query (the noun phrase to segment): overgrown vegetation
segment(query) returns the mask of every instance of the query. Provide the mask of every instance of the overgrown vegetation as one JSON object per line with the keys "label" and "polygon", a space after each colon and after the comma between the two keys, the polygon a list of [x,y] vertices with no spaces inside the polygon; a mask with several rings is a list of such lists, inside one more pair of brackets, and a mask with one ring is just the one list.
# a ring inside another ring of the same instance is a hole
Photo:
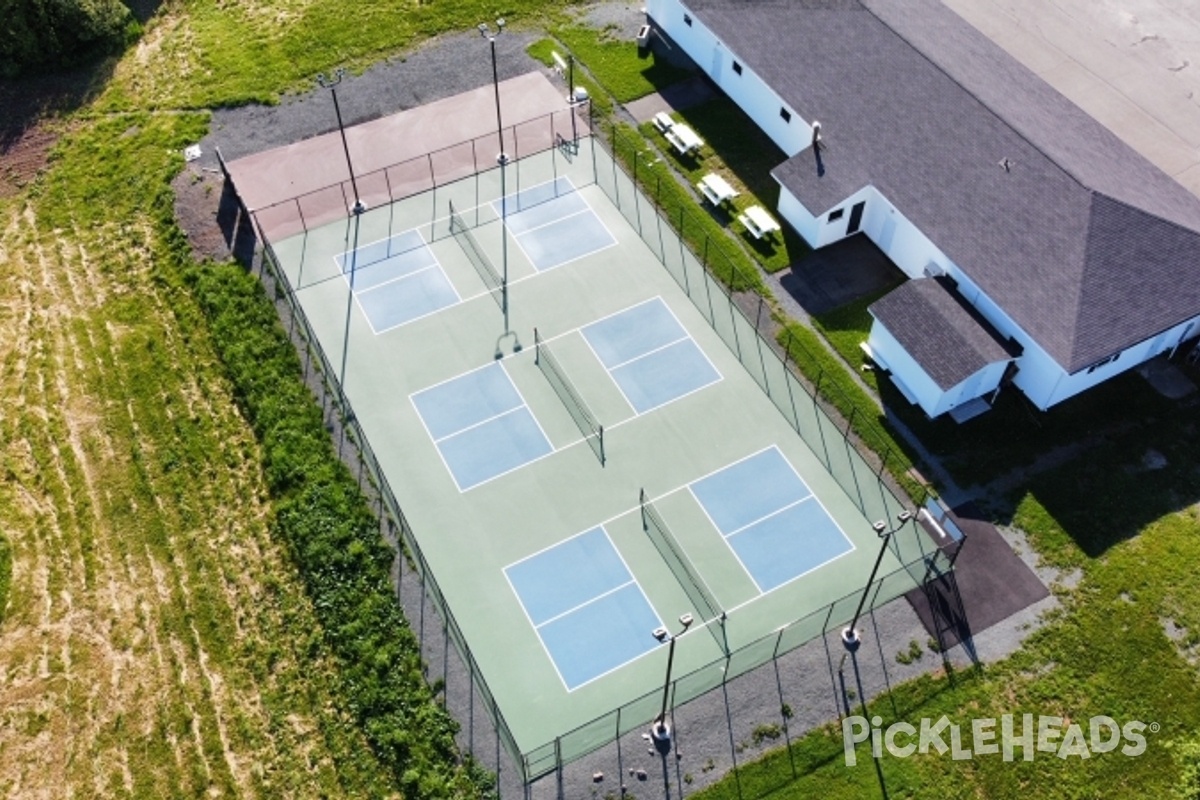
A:
{"label": "overgrown vegetation", "polygon": [[75,66],[115,52],[136,40],[142,29],[127,7],[118,0],[0,0],[0,17],[3,21],[3,33],[0,37],[0,77],[12,78],[26,70]]}
{"label": "overgrown vegetation", "polygon": [[376,755],[394,775],[406,798],[458,796],[472,792],[466,772],[456,766],[455,722],[435,701],[423,675],[419,644],[399,609],[391,589],[390,570],[394,554],[381,541],[379,527],[354,479],[332,450],[321,412],[301,380],[300,363],[257,279],[232,264],[190,268],[185,277],[208,316],[213,336],[230,376],[239,403],[262,445],[264,473],[276,510],[274,530],[287,547],[303,579],[329,645],[340,661],[340,690]]}

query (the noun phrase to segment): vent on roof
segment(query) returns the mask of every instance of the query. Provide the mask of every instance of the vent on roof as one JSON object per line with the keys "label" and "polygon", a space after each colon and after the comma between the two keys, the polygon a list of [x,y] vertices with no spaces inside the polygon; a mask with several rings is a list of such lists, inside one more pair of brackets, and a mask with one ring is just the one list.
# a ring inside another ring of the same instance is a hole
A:
{"label": "vent on roof", "polygon": [[1007,157],[1003,157],[997,164],[1006,172],[1010,172],[1012,167],[1015,166],[1015,162]]}

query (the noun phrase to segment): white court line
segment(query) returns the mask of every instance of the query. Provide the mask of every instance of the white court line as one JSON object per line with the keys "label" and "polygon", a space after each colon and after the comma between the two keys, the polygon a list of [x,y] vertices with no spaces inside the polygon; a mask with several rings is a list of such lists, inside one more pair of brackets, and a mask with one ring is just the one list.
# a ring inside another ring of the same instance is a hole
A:
{"label": "white court line", "polygon": [[[787,585],[799,578],[845,555],[854,552],[857,548],[825,506],[818,495],[811,488],[777,445],[772,444],[694,480],[687,485],[687,489],[716,531],[720,534],[759,592],[759,597],[774,591]],[[832,522],[844,541],[849,545],[849,549],[791,578],[770,590],[764,591],[734,549],[729,540],[735,535],[765,519],[809,500],[815,500],[828,520]],[[704,504],[700,501],[693,488],[695,484],[760,455],[769,450],[775,450],[794,475],[810,493],[800,501],[796,501],[726,535],[712,518]],[[758,598],[752,598],[734,608],[739,608]]]}
{"label": "white court line", "polygon": [[491,360],[480,366],[468,369],[437,382],[410,393],[410,397],[420,394],[443,385],[470,374],[484,370],[497,364],[497,361]]}
{"label": "white court line", "polygon": [[[649,298],[637,302],[625,307],[604,315],[574,329],[582,331],[582,330],[622,314],[626,312],[639,307],[656,301],[665,306],[666,304],[660,295],[656,295]],[[685,332],[688,329],[684,328]]]}
{"label": "white court line", "polygon": [[[351,288],[356,303],[366,318],[373,333],[376,336],[421,320],[450,308],[456,307],[464,302],[453,282],[427,243],[423,245],[435,262],[430,266],[409,274],[361,291],[355,291]],[[456,299],[455,301],[428,311],[393,325],[378,330],[360,301],[359,296],[386,285],[390,285],[414,276],[436,267],[439,270],[446,284],[450,288]],[[423,242],[424,237],[417,231]]]}
{"label": "white court line", "polygon": [[[550,452],[545,453],[535,458],[530,458],[529,461],[523,462],[503,471],[503,473],[498,473],[475,483],[465,488],[462,485],[454,474],[454,470],[450,470],[450,474],[454,479],[455,484],[458,488],[458,494],[464,494],[511,473],[514,473],[519,469],[527,468],[529,464],[535,464],[545,458],[549,458],[559,452],[554,447],[547,438],[546,442],[551,448]],[[529,416],[533,416],[533,422],[538,422],[538,418],[533,415],[533,411],[529,411]],[[445,462],[444,457],[441,461]]]}
{"label": "white court line", "polygon": [[549,618],[536,626],[539,629],[556,621],[609,596],[631,585],[638,585],[636,580],[631,576],[629,580],[615,587],[605,591],[578,605]]}
{"label": "white court line", "polygon": [[[764,592],[760,591],[760,595],[743,602],[726,613],[731,613],[744,607],[760,599],[764,596],[784,588],[813,572],[820,569],[837,560],[854,552],[857,548],[850,542],[850,549],[844,551],[796,575],[784,582]],[[836,526],[836,520],[833,520]]]}
{"label": "white court line", "polygon": [[603,246],[581,254],[563,261],[557,262],[542,269],[538,270],[539,274],[556,270],[616,246],[620,243],[614,240]]}
{"label": "white court line", "polygon": [[520,398],[522,403],[529,411],[530,415],[546,443],[551,449],[551,453],[558,452],[549,436],[545,432],[532,408],[528,403],[505,366],[503,361],[499,361],[500,366],[509,382]]}
{"label": "white court line", "polygon": [[[673,397],[665,401],[641,410],[636,409],[613,374],[614,370],[608,370],[611,379],[634,412],[636,418],[659,410],[723,381],[725,376],[710,363],[717,377],[714,379],[693,388],[688,391]],[[698,343],[690,337],[687,337],[701,354],[707,358]]]}
{"label": "white court line", "polygon": [[458,481],[445,458],[440,448],[434,440],[433,436],[425,422],[424,419],[415,403],[414,394],[410,394],[409,399],[419,420],[427,435],[430,443],[434,448],[446,471],[461,494],[462,490],[458,483]]}
{"label": "white court line", "polygon": [[[537,188],[551,184],[557,185],[560,181],[564,182],[568,185],[569,189],[563,192],[556,192],[553,196],[513,212],[506,212],[508,216],[513,216],[564,196],[572,194],[578,194],[579,190],[568,176],[562,175],[530,185],[524,189],[519,189],[515,192],[490,200],[486,202],[487,207],[495,213],[499,213],[496,204],[507,198],[513,198],[518,200],[522,192],[527,192]],[[469,210],[477,210],[484,207],[484,204],[478,204]]]}
{"label": "white court line", "polygon": [[442,442],[473,430],[508,415],[518,412],[528,407],[522,404],[515,407],[494,415],[485,419],[462,428],[435,440],[439,444]]}
{"label": "white court line", "polygon": [[684,335],[679,338],[667,343],[644,352],[634,357],[607,368],[611,372],[655,353],[659,352],[680,342],[691,340],[685,328]]}
{"label": "white court line", "polygon": [[529,623],[543,651],[563,686],[569,693],[571,690],[567,686],[566,682],[558,668],[558,666],[541,635],[540,629],[534,623],[527,610],[520,595],[507,572],[507,567],[503,571],[506,581],[509,585],[526,619]]}
{"label": "white court line", "polygon": [[754,599],[761,597],[764,593],[762,588],[758,583],[753,574],[734,549],[727,538],[722,532],[719,525],[713,520],[706,507],[699,499],[692,488],[692,484],[689,483],[686,488],[709,522],[720,537],[734,558],[741,567],[754,586],[758,593]]}
{"label": "white court line", "polygon": [[[520,390],[512,379],[502,362],[493,361],[445,379],[410,394],[409,398],[428,435],[435,445],[460,494],[469,491],[510,473],[555,454],[559,452],[545,432]],[[464,431],[495,420],[493,418],[461,429],[439,439],[435,439],[421,416],[419,409],[416,405],[415,396],[444,385],[465,376],[488,368],[498,363],[508,382],[520,400],[520,404],[498,416],[502,416],[526,409],[533,420],[550,451],[535,458],[523,462],[464,488],[442,455],[440,444]]]}
{"label": "white court line", "polygon": [[[513,236],[518,238],[537,231],[544,228],[581,215],[591,213],[594,217],[595,214],[590,207],[588,207],[560,216],[536,226],[529,227],[519,232],[509,229]],[[571,195],[561,195],[543,202],[551,202]]]}
{"label": "white court line", "polygon": [[[409,228],[384,239],[379,239],[369,243],[357,246],[353,251],[344,251],[331,257],[338,266],[339,273],[343,280],[353,285],[348,277],[360,270],[369,269],[390,260],[393,256],[425,250],[433,260],[433,265],[438,263],[436,257],[432,252],[427,241],[418,228]],[[351,252],[356,252],[367,248],[382,241],[386,241],[406,235],[411,232],[416,233],[420,240],[420,245],[400,251],[364,265],[355,264],[348,273],[343,264],[337,264],[337,258]]]}
{"label": "white court line", "polygon": [[804,497],[794,501],[751,522],[738,528],[731,532],[721,534],[726,538],[731,538],[758,524],[785,512],[815,497],[811,492]]}
{"label": "white court line", "polygon": [[[365,288],[354,288],[355,295],[358,296],[368,294],[378,289],[388,287],[407,279],[435,269],[440,269],[440,264],[435,260],[434,262],[411,272],[384,281]],[[455,305],[461,302],[461,297],[456,297]],[[448,277],[443,271],[443,276],[447,277],[447,282],[449,283]],[[453,290],[453,283],[449,284]]]}
{"label": "white court line", "polygon": [[[543,649],[566,691],[571,692],[621,669],[655,650],[653,646],[636,656],[597,675],[573,687],[568,685],[541,634],[542,627],[604,597],[630,585],[635,584],[660,627],[663,623],[655,606],[649,599],[637,578],[630,569],[621,551],[613,541],[605,526],[625,515],[641,510],[639,505],[545,547],[518,560],[502,568],[503,573],[527,620],[536,633]],[[601,530],[609,545],[619,558],[629,578],[626,582],[539,624],[534,623],[526,607],[508,572],[510,568],[543,554],[567,542],[598,529]]]}

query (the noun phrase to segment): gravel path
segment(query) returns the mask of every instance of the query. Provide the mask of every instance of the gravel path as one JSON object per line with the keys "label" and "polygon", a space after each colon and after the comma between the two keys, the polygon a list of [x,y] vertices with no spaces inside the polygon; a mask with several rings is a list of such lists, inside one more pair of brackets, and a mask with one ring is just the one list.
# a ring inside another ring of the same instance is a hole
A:
{"label": "gravel path", "polygon": [[[393,58],[375,65],[359,75],[347,75],[337,89],[342,119],[346,126],[368,121],[490,84],[492,79],[489,45],[478,33],[439,36],[403,58]],[[204,155],[198,163],[205,167],[217,167],[214,147],[219,147],[226,161],[337,130],[334,106],[328,92],[314,86],[313,91],[287,97],[277,106],[252,105],[215,111],[209,135],[200,142]],[[525,48],[540,36],[533,31],[508,29],[496,39],[497,70],[500,81],[545,67],[526,53]]]}

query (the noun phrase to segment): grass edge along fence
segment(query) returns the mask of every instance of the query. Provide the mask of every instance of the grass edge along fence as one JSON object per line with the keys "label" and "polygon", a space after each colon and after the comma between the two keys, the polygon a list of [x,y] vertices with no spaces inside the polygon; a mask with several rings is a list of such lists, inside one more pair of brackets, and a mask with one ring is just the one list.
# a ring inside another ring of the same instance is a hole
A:
{"label": "grass edge along fence", "polygon": [[[620,165],[601,137],[589,135],[580,139],[592,149],[595,183],[608,196],[792,426],[814,452],[867,519],[895,520],[900,511],[912,505],[896,495],[883,479],[884,464],[874,468],[858,450],[849,425],[841,427],[789,367],[787,350],[780,356],[769,340],[771,314],[761,293],[736,294],[719,277],[723,269],[733,276],[736,265],[713,262],[724,254],[716,245],[702,245],[693,253],[694,242],[676,234],[673,223],[686,233],[697,223],[682,206],[671,220],[638,186],[635,177]],[[466,666],[500,742],[515,762],[525,784],[555,771],[653,720],[662,694],[656,689],[528,751],[521,751],[426,560],[366,436],[343,392],[270,242],[254,214],[248,214],[255,222],[264,257],[262,262],[286,302],[305,348],[317,359],[320,378],[334,404],[371,485],[378,492],[389,543],[402,550],[421,579],[422,588],[442,618],[445,632]],[[902,566],[863,589],[858,589],[672,682],[672,707],[687,702],[848,622],[865,589],[872,609],[896,598],[924,581],[932,565],[948,570],[946,560],[911,521],[890,538],[889,545]],[[757,310],[750,316],[738,304],[747,299]],[[608,164],[601,165],[598,153],[603,153]]]}

